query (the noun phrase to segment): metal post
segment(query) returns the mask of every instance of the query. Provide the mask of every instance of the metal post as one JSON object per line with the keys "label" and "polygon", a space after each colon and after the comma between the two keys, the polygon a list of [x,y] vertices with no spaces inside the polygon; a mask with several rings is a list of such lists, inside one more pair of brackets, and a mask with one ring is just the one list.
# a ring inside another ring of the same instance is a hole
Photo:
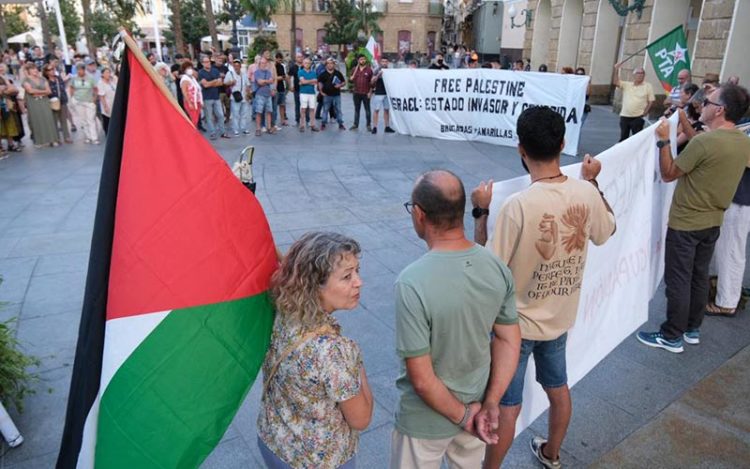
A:
{"label": "metal post", "polygon": [[63,22],[59,0],[52,0],[55,11],[55,14],[58,26],[64,62],[67,66],[71,64],[70,58],[68,50],[68,46]]}
{"label": "metal post", "polygon": [[161,49],[161,43],[160,36],[158,18],[159,20],[158,13],[158,9],[156,5],[156,2],[152,2],[152,13],[153,25],[155,37],[156,48],[157,52],[156,54],[159,58],[160,61],[164,61],[163,60]]}

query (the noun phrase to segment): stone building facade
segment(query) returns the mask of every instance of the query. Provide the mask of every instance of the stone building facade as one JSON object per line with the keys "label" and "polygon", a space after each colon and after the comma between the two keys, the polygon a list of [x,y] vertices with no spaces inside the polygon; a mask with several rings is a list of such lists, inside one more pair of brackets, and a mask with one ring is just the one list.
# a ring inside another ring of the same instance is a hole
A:
{"label": "stone building facade", "polygon": [[[620,77],[626,80],[632,79],[633,69],[644,66],[647,77],[657,94],[665,94],[643,47],[681,24],[686,32],[694,82],[700,82],[707,73],[718,73],[723,81],[730,75],[738,75],[744,85],[750,84],[750,60],[742,48],[750,44],[750,29],[741,19],[750,19],[750,0],[645,0],[640,16],[632,11],[623,16],[617,13],[610,0],[528,0],[528,6],[534,13],[532,24],[526,30],[523,56],[531,58],[533,70],[545,62],[551,72],[565,66],[584,67],[592,80],[592,103],[610,102],[612,94],[613,67],[616,62],[631,55],[637,54],[623,65]],[[634,0],[613,2],[634,4]]]}
{"label": "stone building facade", "polygon": [[[372,5],[374,10],[382,12],[384,16],[379,20],[379,25],[383,32],[377,35],[376,39],[380,44],[382,51],[387,54],[426,53],[439,48],[443,11],[442,0],[368,0]],[[296,45],[303,50],[309,48],[312,52],[327,47],[324,40],[325,32],[324,26],[331,18],[328,8],[329,2],[322,0],[298,0],[296,18]],[[273,16],[272,20],[277,26],[277,39],[281,48],[287,50],[291,43],[291,13],[281,12]]]}

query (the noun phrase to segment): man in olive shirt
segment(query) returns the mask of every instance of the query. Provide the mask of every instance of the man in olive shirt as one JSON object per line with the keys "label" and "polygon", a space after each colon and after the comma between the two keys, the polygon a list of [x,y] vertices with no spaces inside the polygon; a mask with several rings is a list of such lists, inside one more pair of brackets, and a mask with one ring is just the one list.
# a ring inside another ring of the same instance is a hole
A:
{"label": "man in olive shirt", "polygon": [[747,111],[750,100],[746,89],[736,85],[725,84],[708,95],[704,102],[700,120],[711,130],[693,138],[677,159],[673,160],[669,142],[669,124],[664,118],[656,130],[660,152],[660,171],[664,182],[678,180],[670,209],[665,248],[665,276],[667,304],[667,319],[656,333],[638,332],[637,339],[646,345],[676,353],[683,352],[683,340],[689,344],[698,344],[701,340],[699,330],[704,316],[708,295],[708,278],[709,266],[724,214],[731,202],[750,157],[750,141],[745,134],[735,128],[735,124]]}
{"label": "man in olive shirt", "polygon": [[614,86],[622,88],[622,106],[620,114],[620,141],[627,139],[631,134],[635,134],[642,130],[645,124],[644,117],[647,117],[655,99],[653,89],[650,83],[645,82],[645,70],[641,67],[637,68],[633,71],[634,75],[634,81],[619,81],[619,70],[622,64],[618,62],[615,66]]}
{"label": "man in olive shirt", "polygon": [[492,434],[498,423],[500,398],[510,382],[518,362],[520,339],[512,276],[507,266],[486,249],[465,238],[463,220],[466,197],[460,178],[447,171],[435,169],[417,178],[410,202],[405,203],[418,236],[426,242],[430,251],[403,270],[396,281],[396,346],[403,365],[397,384],[400,394],[391,448],[391,468],[439,468],[444,457],[449,459],[452,467],[472,469],[480,467],[485,445],[472,434],[477,433],[487,442],[494,443],[498,439]]}

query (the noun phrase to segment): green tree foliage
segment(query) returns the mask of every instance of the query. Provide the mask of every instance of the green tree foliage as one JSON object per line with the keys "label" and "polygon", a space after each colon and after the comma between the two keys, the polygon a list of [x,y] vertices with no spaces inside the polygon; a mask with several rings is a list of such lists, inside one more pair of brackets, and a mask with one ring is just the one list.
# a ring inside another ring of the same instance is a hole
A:
{"label": "green tree foliage", "polygon": [[363,31],[366,37],[368,37],[374,33],[383,32],[378,23],[378,21],[383,17],[383,13],[374,11],[372,5],[369,1],[361,0],[357,0],[353,19],[353,23],[351,26],[356,32]]}
{"label": "green tree foliage", "polygon": [[333,0],[330,9],[332,19],[325,23],[324,27],[326,31],[326,35],[324,39],[326,43],[338,45],[340,51],[340,46],[353,42],[357,37],[357,29],[355,23],[355,17],[358,11],[352,4],[350,0]]}
{"label": "green tree foliage", "polygon": [[[59,0],[61,14],[65,30],[65,36],[68,44],[75,44],[75,41],[78,39],[81,27],[82,21],[76,10],[74,0]],[[56,20],[50,20],[49,25],[50,33],[54,36],[59,36],[60,34]],[[54,19],[56,14],[54,10],[48,10],[48,16],[50,19]]]}
{"label": "green tree foliage", "polygon": [[21,18],[21,14],[24,8],[9,6],[3,6],[3,17],[5,22],[6,32],[8,37],[23,33],[29,30],[29,25]]}
{"label": "green tree foliage", "polygon": [[118,21],[112,12],[107,9],[97,9],[91,13],[91,23],[92,33],[96,47],[111,43],[113,39],[118,33]]}
{"label": "green tree foliage", "polygon": [[[180,3],[183,36],[186,44],[193,45],[196,51],[200,51],[200,39],[208,34],[208,23],[206,17],[203,0],[185,0]],[[174,28],[172,24],[172,17],[169,18],[169,31],[164,31],[165,37],[168,41],[174,40]]]}
{"label": "green tree foliage", "polygon": [[[144,6],[142,0],[101,0],[101,6],[110,11],[116,22],[116,26],[122,26],[135,35],[139,34],[140,30],[134,20],[137,13],[144,13]],[[92,12],[92,24],[94,14]]]}
{"label": "green tree foliage", "polygon": [[264,34],[256,36],[253,42],[248,48],[248,63],[253,63],[254,59],[256,55],[260,55],[262,51],[267,49],[273,52],[279,49],[279,45],[275,36],[276,35]]}
{"label": "green tree foliage", "polygon": [[240,0],[240,4],[243,10],[254,18],[258,25],[260,33],[263,34],[262,27],[263,22],[270,22],[272,15],[277,12],[280,2],[277,0]]}

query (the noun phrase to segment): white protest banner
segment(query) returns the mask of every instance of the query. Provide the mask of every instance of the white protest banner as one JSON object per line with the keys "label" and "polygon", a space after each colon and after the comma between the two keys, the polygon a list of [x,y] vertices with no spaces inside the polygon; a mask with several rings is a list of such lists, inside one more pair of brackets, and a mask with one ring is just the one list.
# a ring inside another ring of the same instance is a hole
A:
{"label": "white protest banner", "polygon": [[[581,379],[623,340],[631,336],[638,327],[648,319],[648,304],[661,280],[664,266],[663,243],[666,232],[667,217],[674,184],[663,183],[659,174],[655,124],[597,156],[603,166],[597,180],[615,214],[617,227],[615,234],[602,246],[590,245],[581,288],[580,301],[576,323],[568,333],[567,346],[567,363],[568,383],[571,387]],[[548,407],[548,400],[541,386],[536,382],[535,365],[531,356],[526,372],[522,411],[516,429],[517,434],[521,432]],[[530,186],[528,175],[494,184],[487,232],[492,235],[498,211],[507,197]],[[569,177],[578,178],[580,173],[580,163],[563,167],[562,171]],[[671,141],[675,142],[677,118],[672,118]]]}
{"label": "white protest banner", "polygon": [[468,140],[515,147],[517,143],[515,132],[517,118],[524,109],[537,105],[549,106],[562,115],[566,124],[565,147],[563,153],[575,155],[577,151],[588,77],[566,74],[527,72],[517,72],[489,69],[426,70],[422,69],[389,69],[384,72],[383,78],[391,107],[390,118],[391,126],[403,134],[452,140]]}

